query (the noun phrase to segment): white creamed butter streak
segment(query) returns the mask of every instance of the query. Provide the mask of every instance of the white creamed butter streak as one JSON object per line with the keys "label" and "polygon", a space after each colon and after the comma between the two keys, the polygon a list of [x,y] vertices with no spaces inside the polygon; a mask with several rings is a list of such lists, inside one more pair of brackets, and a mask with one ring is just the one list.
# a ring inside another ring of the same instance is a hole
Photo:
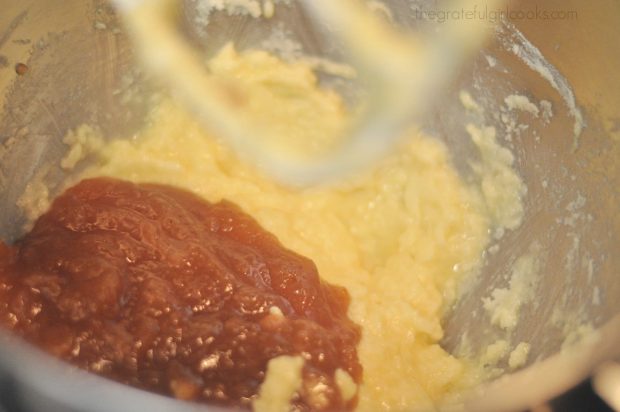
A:
{"label": "white creamed butter streak", "polygon": [[[112,141],[98,148],[98,162],[76,178],[95,176],[111,176],[138,182],[158,182],[188,189],[211,201],[227,199],[238,204],[267,230],[275,234],[285,246],[315,261],[322,279],[347,288],[352,298],[349,316],[362,327],[363,335],[358,350],[365,378],[359,388],[346,373],[337,372],[335,377],[345,399],[359,393],[358,409],[362,411],[395,410],[428,410],[437,406],[446,396],[464,389],[473,382],[464,361],[455,358],[438,346],[443,334],[441,322],[443,311],[454,299],[458,282],[480,265],[482,253],[488,242],[490,225],[501,221],[514,228],[520,221],[522,184],[510,167],[513,159],[496,145],[492,133],[470,127],[470,132],[483,151],[480,173],[487,171],[494,177],[484,180],[483,190],[465,184],[452,167],[447,149],[440,141],[413,131],[407,143],[396,153],[362,175],[331,186],[293,191],[276,184],[242,162],[172,101],[164,101],[152,114],[150,122],[135,138]],[[322,147],[330,145],[322,140],[346,124],[347,115],[339,95],[319,88],[312,70],[307,65],[285,63],[266,53],[251,51],[239,54],[230,46],[212,59],[208,66],[218,75],[252,89],[259,98],[249,103],[252,109],[282,135],[299,136],[300,143],[319,142]],[[294,357],[273,359],[255,407],[259,409],[288,403],[299,384],[301,365]]]}

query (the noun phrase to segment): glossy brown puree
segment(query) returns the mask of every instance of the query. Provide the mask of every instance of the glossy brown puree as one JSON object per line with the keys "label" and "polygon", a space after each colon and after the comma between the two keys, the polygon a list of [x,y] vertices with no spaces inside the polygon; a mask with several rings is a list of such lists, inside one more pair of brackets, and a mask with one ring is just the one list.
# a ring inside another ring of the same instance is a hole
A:
{"label": "glossy brown puree", "polygon": [[[256,221],[228,201],[211,204],[186,191],[160,185],[138,185],[114,179],[101,178],[83,181],[56,199],[50,211],[38,219],[32,231],[10,248],[0,242],[0,323],[45,350],[84,369],[133,386],[181,398],[219,404],[249,407],[264,379],[268,360],[281,355],[302,355],[306,360],[303,371],[304,385],[293,403],[301,410],[353,408],[355,401],[343,402],[333,378],[336,368],[343,368],[359,383],[362,372],[355,349],[360,337],[360,329],[345,316],[350,299],[345,289],[322,282],[312,261],[284,248],[274,236],[261,228]],[[284,319],[268,312],[275,305],[284,313]]]}

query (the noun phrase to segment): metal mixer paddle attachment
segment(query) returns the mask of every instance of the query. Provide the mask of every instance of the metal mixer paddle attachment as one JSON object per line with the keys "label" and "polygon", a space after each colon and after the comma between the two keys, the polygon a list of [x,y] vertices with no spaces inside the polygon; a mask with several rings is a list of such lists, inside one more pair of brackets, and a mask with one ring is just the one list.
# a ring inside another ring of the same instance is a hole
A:
{"label": "metal mixer paddle attachment", "polygon": [[[362,2],[351,0],[302,0],[303,7],[316,19],[338,29],[335,35],[344,45],[351,63],[368,90],[363,109],[351,121],[335,147],[322,155],[310,158],[297,158],[286,151],[268,144],[261,136],[268,132],[259,128],[240,112],[238,105],[241,89],[231,93],[230,87],[207,70],[199,53],[180,33],[174,15],[175,0],[115,0],[138,52],[148,70],[166,83],[192,112],[240,155],[282,183],[294,186],[308,186],[343,176],[365,167],[388,153],[402,136],[404,128],[410,125],[413,119],[421,117],[445,84],[457,75],[459,69],[483,45],[490,27],[483,20],[448,20],[439,30],[427,31],[411,36],[402,33],[368,10]],[[446,6],[456,9],[471,9],[482,4],[489,8],[499,7],[505,0],[455,0]]]}

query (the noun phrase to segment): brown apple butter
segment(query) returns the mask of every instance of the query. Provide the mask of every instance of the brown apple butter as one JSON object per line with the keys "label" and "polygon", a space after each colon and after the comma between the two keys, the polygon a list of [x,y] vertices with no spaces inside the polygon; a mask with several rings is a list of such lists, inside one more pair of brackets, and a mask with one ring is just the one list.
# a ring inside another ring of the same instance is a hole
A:
{"label": "brown apple butter", "polygon": [[[283,247],[278,240],[232,202],[210,203],[186,191],[162,185],[133,183],[107,178],[84,180],[57,198],[49,211],[37,220],[32,231],[11,246],[0,243],[0,323],[40,348],[79,367],[129,385],[183,399],[249,408],[265,377],[268,361],[281,355],[299,355],[305,359],[302,388],[292,402],[300,410],[336,410],[353,408],[355,400],[343,401],[333,375],[340,367],[360,383],[362,372],[356,350],[361,331],[346,315],[350,297],[345,289],[322,282],[312,261]],[[316,390],[323,391],[317,404]]]}

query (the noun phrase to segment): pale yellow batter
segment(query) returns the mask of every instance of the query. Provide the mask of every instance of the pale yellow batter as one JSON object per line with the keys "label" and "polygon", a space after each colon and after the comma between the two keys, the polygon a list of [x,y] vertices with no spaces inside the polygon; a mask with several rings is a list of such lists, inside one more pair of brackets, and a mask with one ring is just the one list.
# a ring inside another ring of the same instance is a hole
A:
{"label": "pale yellow batter", "polygon": [[[97,152],[98,162],[77,178],[105,175],[141,182],[158,182],[186,188],[212,201],[226,198],[238,204],[291,249],[314,260],[322,277],[330,282],[345,286],[353,298],[349,314],[364,330],[358,350],[364,369],[364,382],[359,388],[359,411],[432,409],[473,382],[464,361],[454,358],[438,345],[443,333],[441,322],[443,311],[454,299],[459,281],[479,267],[482,253],[487,244],[491,226],[501,215],[506,197],[464,183],[451,165],[447,149],[440,141],[414,132],[401,150],[365,174],[329,187],[293,191],[276,184],[240,161],[172,101],[164,101],[152,114],[150,123],[136,136],[90,147]],[[247,52],[241,56],[229,47],[209,64],[222,76],[240,80],[246,89],[255,90],[265,104],[257,100],[252,103],[261,116],[279,124],[278,130],[304,129],[296,135],[309,139],[328,130],[339,130],[346,120],[346,112],[336,94],[318,89],[312,70],[301,64],[286,64],[263,52]],[[74,152],[64,164],[75,164]],[[489,199],[500,199],[496,206],[489,205]],[[509,220],[513,225],[519,217],[511,215]],[[520,201],[518,183],[515,201]]]}

